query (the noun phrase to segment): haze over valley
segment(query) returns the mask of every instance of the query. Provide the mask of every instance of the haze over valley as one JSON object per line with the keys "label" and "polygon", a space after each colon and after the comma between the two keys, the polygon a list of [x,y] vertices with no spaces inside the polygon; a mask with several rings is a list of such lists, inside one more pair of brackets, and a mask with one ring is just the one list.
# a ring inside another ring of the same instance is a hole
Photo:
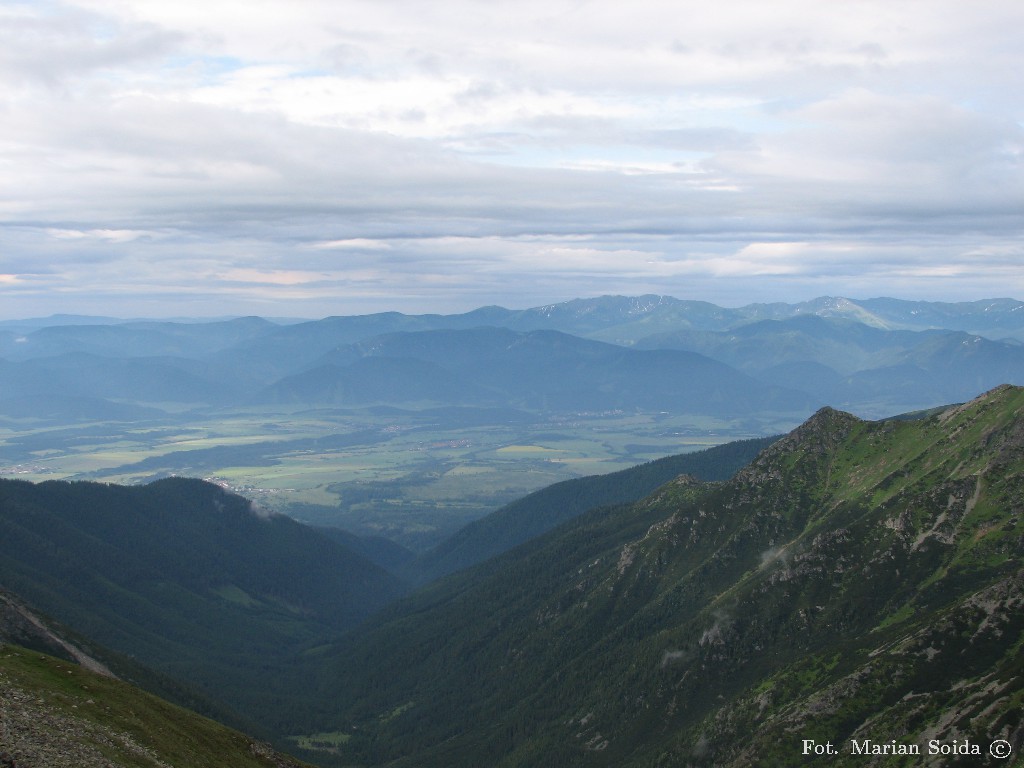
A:
{"label": "haze over valley", "polygon": [[209,321],[139,321],[60,317],[0,323],[1,473],[27,479],[89,479],[133,484],[176,474],[211,479],[266,507],[312,523],[338,526],[362,535],[382,535],[419,552],[435,545],[462,525],[555,481],[616,470],[682,451],[787,431],[826,403],[869,419],[962,401],[1001,383],[1024,383],[1024,304],[1007,299],[954,304],[825,298],[797,305],[755,305],[734,309],[658,296],[579,300],[526,310],[490,307],[459,315],[381,314],[284,323],[255,318]]}

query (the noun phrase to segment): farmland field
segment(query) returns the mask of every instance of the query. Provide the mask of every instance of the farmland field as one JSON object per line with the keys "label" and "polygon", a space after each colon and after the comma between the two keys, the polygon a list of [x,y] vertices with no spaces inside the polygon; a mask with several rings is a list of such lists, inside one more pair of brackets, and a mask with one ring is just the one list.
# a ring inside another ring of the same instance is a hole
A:
{"label": "farmland field", "polygon": [[667,455],[703,448],[737,439],[784,431],[795,423],[792,418],[726,421],[700,416],[611,412],[538,415],[522,412],[498,415],[472,408],[416,411],[391,408],[296,410],[262,408],[225,411],[198,411],[147,422],[41,425],[11,419],[0,424],[0,474],[32,480],[81,479],[133,484],[175,474],[209,479],[252,499],[259,506],[319,525],[338,526],[362,535],[384,535],[415,550],[429,547],[464,524],[538,488],[572,477],[610,472]]}

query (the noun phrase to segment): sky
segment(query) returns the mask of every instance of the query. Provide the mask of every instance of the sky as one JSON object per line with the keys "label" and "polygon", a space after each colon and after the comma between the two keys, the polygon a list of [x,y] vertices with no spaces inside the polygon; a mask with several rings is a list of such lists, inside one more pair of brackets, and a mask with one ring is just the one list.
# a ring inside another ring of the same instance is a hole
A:
{"label": "sky", "polygon": [[129,317],[227,316],[312,317],[385,311],[454,313],[493,303],[516,309],[599,295],[662,294],[732,306],[765,301],[797,302],[823,295],[949,301],[1024,296],[1024,8],[1020,0],[718,0],[593,0],[287,0],[82,0],[71,2],[0,0],[0,319],[72,313]]}

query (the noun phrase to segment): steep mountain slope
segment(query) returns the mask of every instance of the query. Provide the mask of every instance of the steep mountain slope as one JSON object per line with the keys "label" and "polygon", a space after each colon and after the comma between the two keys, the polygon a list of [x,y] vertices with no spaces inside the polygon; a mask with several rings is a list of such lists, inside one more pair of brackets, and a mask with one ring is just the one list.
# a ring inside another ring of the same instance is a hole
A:
{"label": "steep mountain slope", "polygon": [[293,669],[299,653],[359,621],[400,594],[403,585],[380,568],[336,542],[286,517],[261,515],[250,502],[200,480],[168,479],[137,487],[58,482],[37,484],[0,479],[0,583],[49,615],[98,642],[198,688],[252,718],[273,718],[288,696],[301,696],[303,682]]}
{"label": "steep mountain slope", "polygon": [[[359,536],[343,529],[329,526],[314,526],[314,529],[319,533],[341,544],[348,549],[361,555],[391,573],[395,573],[399,571],[415,558],[415,554],[410,550],[384,537],[367,537]],[[301,507],[296,509],[301,512]]]}
{"label": "steep mountain slope", "polygon": [[302,763],[274,751],[269,746],[146,693],[126,683],[17,645],[0,645],[0,765],[17,767],[42,766],[49,768],[147,768],[154,765],[181,768],[301,768]]}
{"label": "steep mountain slope", "polygon": [[80,665],[98,674],[114,676],[110,670],[85,643],[78,642],[60,627],[54,627],[51,622],[39,615],[14,595],[0,588],[0,644],[8,643],[39,651]]}
{"label": "steep mountain slope", "polygon": [[778,437],[768,437],[734,442],[691,453],[667,457],[609,474],[567,480],[529,494],[468,525],[411,564],[404,572],[421,583],[475,564],[502,553],[596,507],[616,505],[636,501],[677,476],[686,474],[705,481],[726,480]]}
{"label": "steep mountain slope", "polygon": [[[317,729],[347,731],[346,760],[363,765],[442,766],[738,766],[803,764],[803,739],[836,745],[835,765],[864,765],[865,756],[851,754],[850,740],[915,745],[969,743],[986,750],[994,738],[1021,747],[1024,682],[1019,651],[1024,639],[1024,389],[1005,387],[924,420],[867,422],[828,408],[767,450],[727,484],[703,484],[682,478],[635,505],[592,512],[504,556],[446,580],[387,610],[336,652],[334,674],[321,678],[343,717],[316,721]],[[954,765],[959,758],[939,755],[924,764]]]}
{"label": "steep mountain slope", "polygon": [[141,664],[136,660],[101,645],[40,612],[19,597],[0,588],[0,646],[6,644],[41,653],[75,664],[102,676],[117,679],[172,703],[237,729],[252,733],[261,732],[257,725],[209,698],[200,694],[197,690]]}

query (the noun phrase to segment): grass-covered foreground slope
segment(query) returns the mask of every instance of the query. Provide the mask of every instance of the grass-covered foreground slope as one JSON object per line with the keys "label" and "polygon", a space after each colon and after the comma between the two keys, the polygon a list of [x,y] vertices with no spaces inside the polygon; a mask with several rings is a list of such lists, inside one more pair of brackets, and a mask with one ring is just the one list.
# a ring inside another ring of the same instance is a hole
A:
{"label": "grass-covered foreground slope", "polygon": [[301,768],[302,764],[271,749],[267,745],[143,692],[132,686],[44,654],[12,645],[0,645],[0,765],[57,768],[278,768]]}
{"label": "grass-covered foreground slope", "polygon": [[[816,759],[804,740],[837,752],[817,760],[836,765],[1007,765],[987,753],[996,738],[1018,752],[1024,739],[1024,562],[1024,389],[1003,386],[967,404],[921,420],[868,422],[825,408],[726,483],[704,484],[682,478],[634,505],[590,513],[494,561],[450,578],[389,609],[338,652],[323,686],[338,708],[311,724],[318,731],[343,733],[335,747],[342,764],[405,766],[698,766],[801,765]],[[918,756],[852,754],[851,740],[861,747],[883,744],[923,750]]]}
{"label": "grass-covered foreground slope", "polygon": [[198,693],[197,689],[154,671],[128,656],[114,652],[64,625],[40,613],[13,594],[0,587],[0,645],[11,645],[73,663],[98,674],[123,681],[170,702],[243,731],[255,734],[260,729],[255,724]]}

